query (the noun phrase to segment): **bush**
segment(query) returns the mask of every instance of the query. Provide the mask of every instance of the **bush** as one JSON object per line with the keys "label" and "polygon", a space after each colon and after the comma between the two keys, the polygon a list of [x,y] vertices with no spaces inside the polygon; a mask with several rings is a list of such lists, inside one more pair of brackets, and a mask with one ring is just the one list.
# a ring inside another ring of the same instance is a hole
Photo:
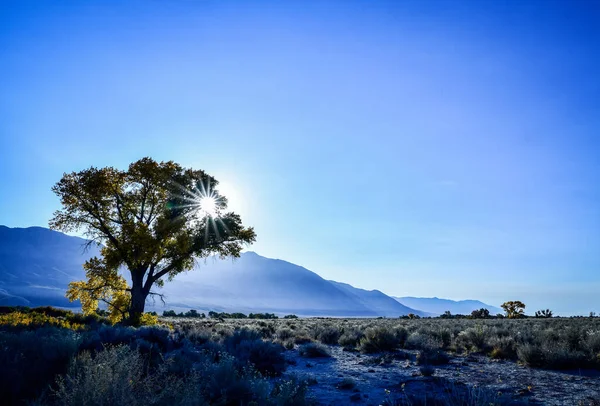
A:
{"label": "bush", "polygon": [[517,355],[516,344],[512,337],[492,337],[489,342],[490,347],[491,345],[490,357],[494,359],[506,359],[513,360],[517,359]]}
{"label": "bush", "polygon": [[291,329],[287,328],[282,328],[276,331],[276,335],[278,339],[283,341],[288,340],[294,337],[295,335],[294,333]]}
{"label": "bush", "polygon": [[489,344],[488,346],[487,341],[489,334],[489,328],[486,326],[477,325],[477,326],[468,328],[459,334],[458,339],[458,343],[464,345],[468,349],[478,351],[485,351],[489,349]]}
{"label": "bush", "polygon": [[70,330],[47,327],[31,331],[22,331],[18,333],[0,332],[0,398],[4,404],[18,404],[34,398],[43,393],[54,380],[56,375],[66,373],[71,359],[76,353],[80,342],[80,335]]}
{"label": "bush", "polygon": [[533,367],[543,367],[545,364],[545,359],[543,350],[538,346],[530,344],[524,344],[517,349],[518,359],[526,365]]}
{"label": "bush", "polygon": [[337,344],[341,334],[338,328],[334,326],[328,325],[317,325],[313,327],[312,334],[313,338],[320,342],[324,344],[332,345]]}
{"label": "bush", "polygon": [[351,390],[355,388],[356,387],[356,383],[353,378],[346,377],[336,385],[337,388],[343,390]]}
{"label": "bush", "polygon": [[440,350],[431,349],[429,350],[420,350],[417,354],[416,359],[417,365],[441,365],[449,363],[449,356],[445,352]]}
{"label": "bush", "polygon": [[305,406],[313,404],[306,399],[308,383],[304,381],[300,381],[298,378],[292,377],[293,378],[276,383],[270,396],[270,401],[269,403],[275,406]]}
{"label": "bush", "polygon": [[369,328],[365,332],[365,336],[361,339],[359,348],[362,353],[374,353],[395,350],[399,345],[399,338],[390,329],[383,327]]}
{"label": "bush", "polygon": [[419,370],[422,376],[429,377],[434,375],[435,371],[435,367],[431,366],[433,365],[425,364],[420,367]]}
{"label": "bush", "polygon": [[338,340],[338,344],[346,348],[355,348],[360,344],[360,340],[364,337],[363,333],[357,329],[353,328],[344,329],[344,331]]}
{"label": "bush", "polygon": [[48,315],[43,312],[31,311],[33,312],[25,312],[17,311],[0,315],[0,326],[7,326],[32,329],[35,328],[52,326],[77,330],[82,330],[85,326],[81,323],[74,322],[66,318]]}
{"label": "bush", "polygon": [[408,348],[429,351],[438,349],[442,347],[443,343],[439,340],[434,337],[433,334],[428,334],[424,332],[415,332],[410,335],[406,341],[406,347]]}
{"label": "bush", "polygon": [[307,358],[320,358],[331,357],[329,350],[323,345],[319,343],[309,343],[300,346],[299,351],[300,355]]}
{"label": "bush", "polygon": [[226,350],[238,359],[241,363],[251,363],[259,372],[269,375],[280,375],[286,368],[285,359],[283,355],[284,347],[279,344],[263,341],[260,335],[256,331],[248,329],[242,329],[234,332],[232,336],[227,338],[224,343]]}

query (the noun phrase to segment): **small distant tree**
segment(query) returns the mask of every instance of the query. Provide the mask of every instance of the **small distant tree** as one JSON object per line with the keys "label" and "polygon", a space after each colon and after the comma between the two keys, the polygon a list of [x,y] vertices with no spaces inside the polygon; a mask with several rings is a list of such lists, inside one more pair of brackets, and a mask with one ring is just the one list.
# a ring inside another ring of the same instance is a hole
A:
{"label": "small distant tree", "polygon": [[449,310],[445,311],[441,316],[440,314],[440,318],[449,319],[451,319],[453,317],[450,311]]}
{"label": "small distant tree", "polygon": [[549,318],[553,317],[553,314],[551,310],[550,309],[547,309],[543,310],[539,310],[535,312],[535,317],[538,318]]}
{"label": "small distant tree", "polygon": [[501,305],[505,312],[507,318],[519,318],[524,317],[524,311],[526,306],[523,302],[519,301],[507,301]]}
{"label": "small distant tree", "polygon": [[490,314],[489,310],[484,308],[480,308],[482,309],[472,311],[471,316],[471,318],[479,319],[484,318],[489,318]]}
{"label": "small distant tree", "polygon": [[[108,167],[99,169],[94,167],[77,172],[66,173],[52,189],[60,199],[63,208],[56,212],[50,222],[50,228],[66,232],[82,230],[91,241],[102,245],[101,258],[95,257],[85,262],[86,280],[70,283],[67,292],[67,299],[81,301],[84,314],[92,313],[101,301],[107,304],[112,322],[122,321],[132,325],[140,325],[148,296],[156,293],[152,287],[161,286],[181,273],[193,269],[196,258],[205,258],[213,254],[222,257],[238,257],[244,245],[255,241],[254,229],[243,226],[239,215],[227,211],[227,199],[218,193],[218,181],[203,171],[184,168],[173,162],[157,162],[147,157],[131,164],[126,171]],[[123,267],[130,274],[131,286],[118,271]]]}
{"label": "small distant tree", "polygon": [[596,313],[593,311],[591,311],[589,315],[590,318],[592,318],[596,317]]}

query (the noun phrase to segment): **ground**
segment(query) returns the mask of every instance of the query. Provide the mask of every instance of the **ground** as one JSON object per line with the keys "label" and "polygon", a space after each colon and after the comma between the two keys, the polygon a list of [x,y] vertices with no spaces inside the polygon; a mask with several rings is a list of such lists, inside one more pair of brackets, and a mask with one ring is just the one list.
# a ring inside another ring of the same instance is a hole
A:
{"label": "ground", "polygon": [[[474,390],[472,396],[477,396],[477,388],[482,388],[486,393],[480,395],[489,397],[487,390],[506,399],[511,399],[515,404],[526,403],[545,405],[574,405],[587,399],[597,399],[600,394],[600,371],[554,371],[530,368],[511,361],[496,361],[482,355],[454,356],[447,365],[436,366],[433,377],[423,377],[415,363],[416,351],[405,351],[410,357],[404,360],[404,354],[400,357],[376,355],[366,355],[355,352],[344,351],[340,346],[330,346],[332,358],[321,358],[307,359],[300,356],[297,350],[288,351],[287,357],[293,365],[288,366],[287,375],[295,374],[312,382],[309,392],[320,405],[338,405],[353,402],[369,405],[380,405],[387,399],[396,399],[399,403],[409,396],[417,399],[426,397],[441,398],[448,397],[447,390]],[[347,389],[342,389],[340,384],[349,381],[344,378],[349,378],[357,385]]]}

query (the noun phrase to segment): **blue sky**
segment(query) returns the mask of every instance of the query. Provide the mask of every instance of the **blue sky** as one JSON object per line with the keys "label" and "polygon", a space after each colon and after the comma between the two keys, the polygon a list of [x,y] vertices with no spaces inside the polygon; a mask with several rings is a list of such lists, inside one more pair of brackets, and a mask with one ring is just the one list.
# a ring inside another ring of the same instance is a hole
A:
{"label": "blue sky", "polygon": [[326,277],[394,295],[476,298],[497,305],[506,300],[523,299],[531,312],[547,306],[562,314],[600,312],[600,26],[600,4],[592,1],[399,1],[389,2],[79,1],[1,1],[0,7],[0,224],[16,227],[46,225],[59,203],[49,189],[66,172],[107,164],[123,168],[143,155],[206,170],[221,180],[233,207],[260,237],[252,249],[265,256],[284,259],[304,266]]}

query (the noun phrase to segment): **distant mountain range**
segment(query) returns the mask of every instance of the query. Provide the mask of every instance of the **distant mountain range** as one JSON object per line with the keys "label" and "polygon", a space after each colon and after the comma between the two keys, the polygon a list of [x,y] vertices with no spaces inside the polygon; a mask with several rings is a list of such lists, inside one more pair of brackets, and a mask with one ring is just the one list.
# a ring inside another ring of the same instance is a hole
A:
{"label": "distant mountain range", "polygon": [[467,300],[455,301],[447,299],[441,299],[436,297],[432,298],[402,297],[392,297],[396,300],[406,306],[419,309],[426,312],[438,315],[442,314],[446,311],[450,311],[454,315],[458,314],[469,315],[474,310],[478,310],[484,308],[488,310],[492,316],[501,313],[505,313],[502,309],[497,307],[488,305],[478,300]]}
{"label": "distant mountain range", "polygon": [[[486,307],[494,314],[500,310],[477,301],[466,301],[456,302],[443,299],[393,298],[377,290],[368,291],[343,283],[325,280],[315,273],[297,265],[281,260],[265,258],[253,252],[245,252],[236,260],[222,260],[211,258],[198,263],[193,271],[181,274],[158,291],[165,295],[166,305],[157,300],[148,302],[148,309],[160,312],[167,309],[183,310],[192,308],[200,311],[253,312],[269,312],[279,314],[296,314],[302,316],[363,317],[397,317],[411,313],[423,316],[438,315],[449,309],[453,314],[468,314],[473,310]],[[97,247],[92,246],[85,250],[86,240],[70,236],[41,227],[21,228],[10,228],[0,225],[0,305],[11,305],[77,307],[77,303],[71,303],[63,296],[69,282],[84,279],[84,272],[81,266],[86,259],[99,254]]]}

